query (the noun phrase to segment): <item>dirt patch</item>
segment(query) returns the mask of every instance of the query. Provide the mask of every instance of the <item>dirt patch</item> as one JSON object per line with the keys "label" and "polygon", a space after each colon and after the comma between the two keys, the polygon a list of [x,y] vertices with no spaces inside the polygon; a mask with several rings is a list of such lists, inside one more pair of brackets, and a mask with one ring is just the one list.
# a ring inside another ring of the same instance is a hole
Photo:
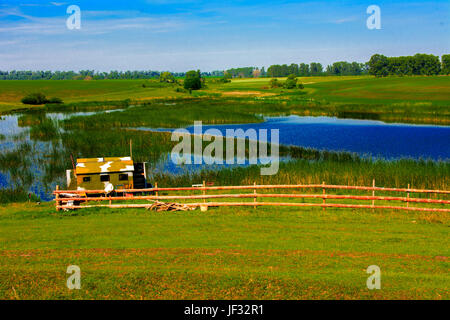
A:
{"label": "dirt patch", "polygon": [[250,91],[231,91],[229,92],[223,92],[222,95],[227,96],[273,96],[277,94],[273,93],[266,92]]}

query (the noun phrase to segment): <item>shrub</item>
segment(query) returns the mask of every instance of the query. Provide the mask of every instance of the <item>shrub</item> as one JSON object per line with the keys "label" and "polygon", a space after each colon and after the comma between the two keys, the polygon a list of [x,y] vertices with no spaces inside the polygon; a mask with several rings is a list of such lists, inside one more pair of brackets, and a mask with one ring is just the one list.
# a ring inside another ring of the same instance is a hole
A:
{"label": "shrub", "polygon": [[173,74],[172,74],[169,72],[162,72],[159,79],[160,82],[175,83],[176,83],[176,79]]}
{"label": "shrub", "polygon": [[200,71],[192,71],[194,70],[186,72],[186,76],[184,82],[184,88],[189,91],[194,90],[198,90],[202,88],[202,81]]}
{"label": "shrub", "polygon": [[230,79],[224,76],[225,77],[222,77],[218,79],[217,80],[218,83],[230,83],[231,81]]}
{"label": "shrub", "polygon": [[282,86],[281,82],[279,81],[277,80],[279,79],[274,78],[272,79],[271,79],[269,83],[271,88],[277,88]]}
{"label": "shrub", "polygon": [[47,100],[44,94],[40,93],[32,93],[22,98],[21,102],[24,104],[35,105],[39,105],[47,103]]}
{"label": "shrub", "polygon": [[62,99],[55,97],[51,98],[47,101],[47,103],[52,104],[61,104],[63,103]]}
{"label": "shrub", "polygon": [[287,79],[284,83],[284,88],[289,89],[293,89],[297,87],[297,78],[294,74],[290,74]]}

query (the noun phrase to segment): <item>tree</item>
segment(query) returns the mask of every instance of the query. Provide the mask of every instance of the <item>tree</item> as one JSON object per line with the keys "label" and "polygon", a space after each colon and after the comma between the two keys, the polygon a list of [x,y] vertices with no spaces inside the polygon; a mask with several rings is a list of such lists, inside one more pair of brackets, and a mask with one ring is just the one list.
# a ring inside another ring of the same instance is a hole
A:
{"label": "tree", "polygon": [[289,70],[289,74],[292,74],[296,76],[299,76],[299,66],[296,64],[292,63],[288,68]]}
{"label": "tree", "polygon": [[417,54],[412,58],[414,58],[413,67],[413,73],[419,75],[435,75],[439,74],[441,70],[440,71],[441,66],[440,64],[439,57],[433,55],[421,54]]}
{"label": "tree", "polygon": [[293,89],[297,87],[297,78],[295,74],[290,74],[284,84],[284,88],[289,89]]}
{"label": "tree", "polygon": [[168,72],[162,72],[159,78],[160,83],[161,82],[172,83],[176,82],[176,80],[172,73]]}
{"label": "tree", "polygon": [[322,64],[313,62],[310,64],[310,72],[312,76],[318,76],[322,74],[323,70]]}
{"label": "tree", "polygon": [[187,90],[197,90],[201,89],[202,85],[202,82],[200,70],[196,71],[192,70],[186,73],[186,76],[184,82],[184,88]]}
{"label": "tree", "polygon": [[447,75],[449,75],[450,73],[450,54],[447,54],[442,56],[442,66],[441,70],[442,74]]}
{"label": "tree", "polygon": [[266,76],[266,72],[264,67],[262,67],[261,70],[261,77],[265,77]]}
{"label": "tree", "polygon": [[374,54],[369,61],[368,66],[369,64],[369,74],[374,75],[377,77],[381,77],[386,76],[390,73],[388,67],[389,61],[387,57],[383,55],[378,54]]}
{"label": "tree", "polygon": [[254,67],[244,67],[240,68],[235,68],[224,71],[228,74],[232,74],[230,75],[234,78],[240,77],[238,78],[248,78],[253,77],[253,73],[256,68]]}
{"label": "tree", "polygon": [[306,76],[310,76],[310,72],[309,65],[304,63],[301,63],[299,66],[299,76],[306,77]]}

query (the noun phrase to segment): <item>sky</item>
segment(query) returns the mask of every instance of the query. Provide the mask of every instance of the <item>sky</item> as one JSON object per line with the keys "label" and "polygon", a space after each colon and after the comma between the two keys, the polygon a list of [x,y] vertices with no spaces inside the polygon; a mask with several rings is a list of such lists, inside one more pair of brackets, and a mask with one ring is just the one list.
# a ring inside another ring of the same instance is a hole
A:
{"label": "sky", "polygon": [[[375,52],[389,56],[412,55],[419,53],[439,55],[450,53],[450,0],[438,1],[314,1],[264,0],[251,1],[235,0],[209,0],[205,1],[183,0],[88,0],[74,1],[0,0],[0,70],[94,70],[99,71],[122,70],[151,70],[181,72],[193,69],[209,71],[248,66],[267,67],[273,64],[282,64],[320,62],[325,66],[336,61],[350,61],[367,62]],[[81,11],[81,28],[70,30],[65,23],[70,16],[66,11],[70,5],[78,5]],[[381,11],[381,29],[368,29],[366,22],[370,15],[366,9],[371,5],[378,5]]]}

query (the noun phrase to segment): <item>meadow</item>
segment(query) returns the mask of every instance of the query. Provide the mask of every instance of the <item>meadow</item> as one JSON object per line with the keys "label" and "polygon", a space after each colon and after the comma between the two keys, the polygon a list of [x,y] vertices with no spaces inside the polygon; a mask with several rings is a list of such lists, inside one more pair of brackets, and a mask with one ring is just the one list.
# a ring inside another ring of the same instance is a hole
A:
{"label": "meadow", "polygon": [[[97,210],[89,209],[76,212],[56,213],[52,204],[22,204],[0,208],[1,241],[0,268],[0,299],[449,299],[449,249],[444,244],[448,239],[448,214],[439,214],[383,211],[309,208],[300,209],[282,208],[275,211],[268,208],[225,208],[211,209],[207,212],[159,213],[142,210]],[[366,270],[369,265],[378,265],[382,271],[381,290],[368,290],[366,286],[367,275]],[[68,290],[65,284],[68,276],[65,271],[69,265],[78,265],[81,269],[81,290]]]}
{"label": "meadow", "polygon": [[[333,116],[345,118],[357,118],[416,123],[427,123],[450,124],[449,106],[450,102],[450,77],[446,76],[420,77],[400,77],[378,78],[367,76],[331,76],[327,77],[307,77],[298,79],[304,84],[305,90],[288,90],[281,88],[270,88],[269,78],[253,79],[237,79],[229,83],[217,83],[208,78],[204,89],[189,94],[175,84],[162,84],[156,81],[140,80],[104,80],[88,81],[76,80],[58,81],[46,80],[24,81],[0,81],[0,112],[29,108],[19,102],[26,93],[41,92],[48,97],[62,97],[66,104],[95,102],[96,106],[100,108],[103,101],[119,101],[128,100],[132,104],[145,104],[156,100],[191,99],[204,99],[203,104],[215,101],[225,104],[233,103],[246,105],[257,104],[260,111],[271,114],[277,111],[291,114]],[[239,119],[246,112],[246,108],[236,108],[226,115],[236,114]],[[224,115],[219,114],[216,118],[224,119]],[[30,107],[34,109],[44,107]]]}

